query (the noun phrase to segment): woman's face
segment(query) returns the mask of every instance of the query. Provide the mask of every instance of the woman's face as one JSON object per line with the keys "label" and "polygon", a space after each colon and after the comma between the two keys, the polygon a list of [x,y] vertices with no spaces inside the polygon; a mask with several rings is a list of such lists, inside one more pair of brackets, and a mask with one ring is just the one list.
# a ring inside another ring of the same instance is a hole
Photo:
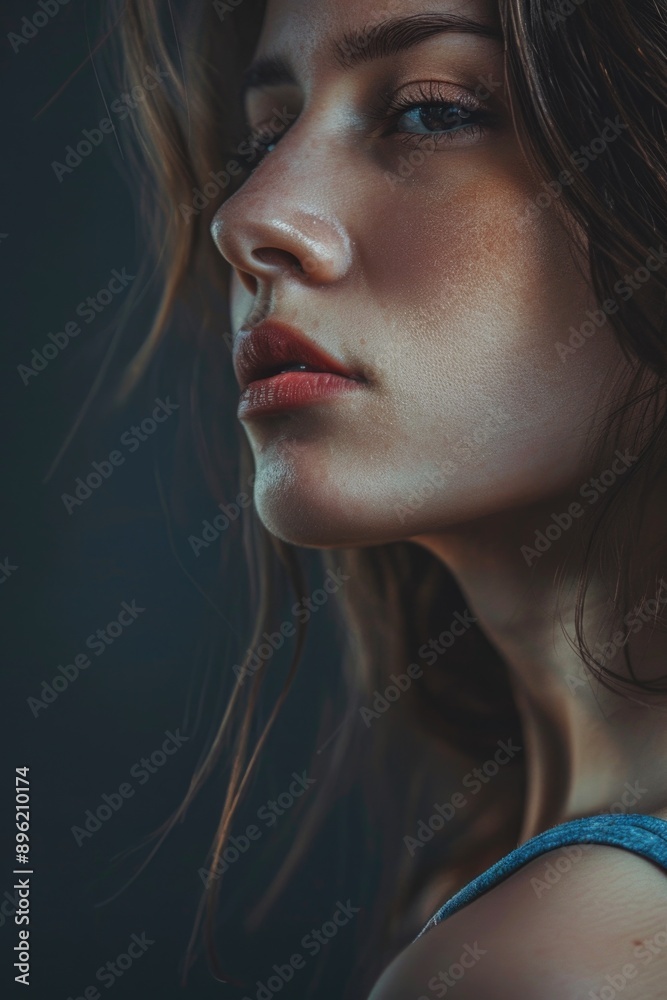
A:
{"label": "woman's face", "polygon": [[[240,413],[256,461],[255,500],[267,529],[292,543],[319,546],[373,544],[447,531],[484,516],[518,509],[574,492],[590,474],[583,445],[603,389],[622,361],[608,322],[574,352],[558,351],[598,308],[578,268],[555,204],[524,160],[507,105],[497,3],[476,0],[269,0],[246,100],[249,129],[281,130],[241,188],[219,209],[213,224],[214,240],[233,267],[232,305],[237,369],[245,340],[243,383],[258,376],[256,346],[247,332],[262,319],[266,325],[262,345],[285,342],[269,324],[286,324],[355,377],[352,381],[297,371],[286,377],[296,391],[273,391],[279,380],[252,386]],[[314,363],[308,352],[283,368]]]}

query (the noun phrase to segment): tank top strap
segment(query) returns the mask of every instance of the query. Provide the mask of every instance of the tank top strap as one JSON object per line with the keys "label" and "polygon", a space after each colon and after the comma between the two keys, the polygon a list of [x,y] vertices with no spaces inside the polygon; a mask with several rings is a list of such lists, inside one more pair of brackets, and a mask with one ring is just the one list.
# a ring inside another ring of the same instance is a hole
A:
{"label": "tank top strap", "polygon": [[446,902],[427,923],[420,932],[417,938],[491,889],[535,858],[554,849],[579,844],[594,844],[618,847],[637,854],[659,865],[667,872],[667,821],[649,815],[635,814],[603,814],[569,821],[551,828],[532,838],[512,851],[466,885]]}

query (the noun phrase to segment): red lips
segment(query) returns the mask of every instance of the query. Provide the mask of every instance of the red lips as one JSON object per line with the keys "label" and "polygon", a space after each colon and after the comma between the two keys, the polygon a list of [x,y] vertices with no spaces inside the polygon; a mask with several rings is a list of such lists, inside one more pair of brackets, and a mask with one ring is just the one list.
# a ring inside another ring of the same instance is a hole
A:
{"label": "red lips", "polygon": [[242,418],[258,412],[267,413],[297,408],[352,389],[358,389],[363,383],[361,377],[344,366],[292,328],[276,322],[265,322],[251,331],[242,333],[235,344],[233,360],[235,373],[242,390],[238,414]]}
{"label": "red lips", "polygon": [[234,349],[234,366],[236,375],[242,389],[247,388],[250,383],[273,376],[296,366],[304,366],[312,371],[333,373],[348,378],[355,378],[354,374],[295,330],[283,324],[272,322],[266,322],[246,333],[242,333]]}

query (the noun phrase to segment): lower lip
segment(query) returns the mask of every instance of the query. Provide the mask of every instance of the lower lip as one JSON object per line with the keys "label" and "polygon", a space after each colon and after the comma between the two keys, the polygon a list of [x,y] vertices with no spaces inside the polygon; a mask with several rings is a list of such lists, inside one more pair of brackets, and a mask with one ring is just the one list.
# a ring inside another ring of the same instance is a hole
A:
{"label": "lower lip", "polygon": [[286,372],[251,383],[241,395],[237,414],[240,419],[256,415],[266,415],[302,408],[359,388],[362,383],[356,380],[328,372]]}

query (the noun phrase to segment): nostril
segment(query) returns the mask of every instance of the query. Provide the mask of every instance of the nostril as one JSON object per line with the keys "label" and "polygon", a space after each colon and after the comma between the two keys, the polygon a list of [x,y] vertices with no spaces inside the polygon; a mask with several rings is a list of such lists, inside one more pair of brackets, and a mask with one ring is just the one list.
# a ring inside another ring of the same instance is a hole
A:
{"label": "nostril", "polygon": [[256,249],[252,252],[252,256],[257,260],[263,264],[282,269],[286,267],[293,269],[303,273],[304,269],[298,257],[288,251],[269,247]]}

